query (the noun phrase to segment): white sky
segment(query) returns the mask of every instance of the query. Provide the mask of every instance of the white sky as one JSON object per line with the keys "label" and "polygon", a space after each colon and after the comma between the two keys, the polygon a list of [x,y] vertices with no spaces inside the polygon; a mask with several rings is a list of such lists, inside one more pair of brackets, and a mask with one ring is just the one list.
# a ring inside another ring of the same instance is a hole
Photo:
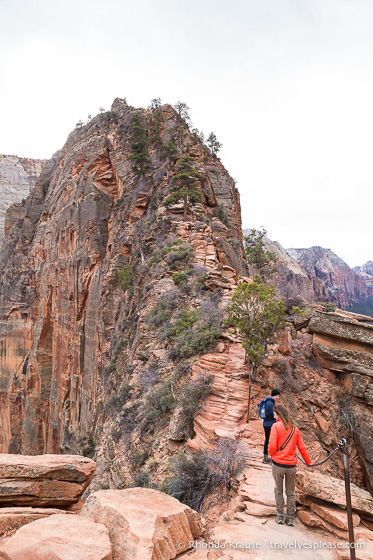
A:
{"label": "white sky", "polygon": [[373,2],[369,0],[191,0],[184,2],[168,0],[0,0],[0,153],[36,158],[48,158],[61,147],[77,122],[97,113],[100,107],[109,108],[115,97],[125,97],[132,106],[147,106],[152,98],[161,97],[163,102],[183,101],[189,104],[194,125],[208,134],[212,129],[223,144],[220,156],[240,190],[244,228],[265,226],[271,239],[279,241],[284,247],[305,247],[319,245],[332,249],[352,267],[373,259],[371,216],[373,205]]}

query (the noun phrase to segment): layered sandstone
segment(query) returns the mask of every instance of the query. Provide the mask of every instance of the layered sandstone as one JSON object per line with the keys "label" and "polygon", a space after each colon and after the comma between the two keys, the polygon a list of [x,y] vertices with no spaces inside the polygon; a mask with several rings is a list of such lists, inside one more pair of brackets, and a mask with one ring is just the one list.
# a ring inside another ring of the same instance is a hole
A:
{"label": "layered sandstone", "polygon": [[[130,154],[131,117],[137,110],[149,124],[152,113],[128,106],[124,100],[116,100],[110,114],[98,115],[86,126],[72,133],[62,151],[46,164],[32,193],[25,203],[25,216],[10,228],[0,256],[0,331],[3,341],[0,359],[1,423],[1,452],[35,453],[81,452],[92,433],[101,454],[100,463],[109,461],[110,484],[128,483],[130,475],[126,463],[127,452],[122,446],[121,409],[111,414],[105,404],[118,393],[125,379],[132,387],[132,400],[141,399],[143,391],[138,381],[145,367],[138,355],[157,365],[162,381],[172,374],[176,364],[166,359],[169,352],[146,321],[148,313],[166,292],[176,293],[175,305],[193,310],[207,302],[207,294],[217,290],[221,293],[219,308],[223,308],[238,281],[238,275],[248,273],[243,254],[239,195],[233,181],[220,162],[186,128],[182,143],[182,152],[191,155],[194,165],[205,178],[200,184],[203,200],[190,209],[184,223],[182,205],[176,204],[167,209],[163,204],[179,155],[162,159],[155,148],[150,148],[151,170],[146,177],[139,177],[133,172]],[[172,276],[176,269],[160,258],[156,266],[149,263],[153,254],[176,240],[192,250],[188,265],[204,279],[197,297],[175,286]],[[174,133],[177,115],[169,105],[162,108],[163,121],[162,141],[167,142]],[[118,272],[127,266],[133,271],[133,290],[124,292],[119,284]],[[134,431],[131,439],[137,447],[149,441],[149,433],[140,435]],[[177,449],[166,451],[161,446],[158,450],[164,464],[166,454],[174,454]],[[218,217],[219,206],[226,218],[224,224]]]}
{"label": "layered sandstone", "polygon": [[61,456],[54,455],[28,456],[0,454],[0,504],[43,506],[66,506],[77,502],[91,481],[95,470],[95,462],[85,457],[67,455]]}
{"label": "layered sandstone", "polygon": [[25,158],[20,158],[16,156],[0,154],[0,247],[4,237],[4,224],[6,211],[9,206],[15,205],[8,216],[5,225],[5,236],[11,224],[24,217],[24,205],[21,201],[26,198],[34,187],[44,165],[45,161]]}
{"label": "layered sandstone", "polygon": [[154,490],[141,488],[100,491],[90,495],[82,511],[82,515],[91,518],[96,522],[104,524],[108,528],[113,550],[113,560],[118,560],[128,558],[135,560],[171,560],[180,553],[191,548],[189,543],[201,536],[206,524],[199,514],[170,496]]}
{"label": "layered sandstone", "polygon": [[108,530],[104,525],[94,522],[85,516],[67,515],[56,514],[21,527],[0,549],[0,558],[7,560],[80,560],[113,560],[112,551]]}

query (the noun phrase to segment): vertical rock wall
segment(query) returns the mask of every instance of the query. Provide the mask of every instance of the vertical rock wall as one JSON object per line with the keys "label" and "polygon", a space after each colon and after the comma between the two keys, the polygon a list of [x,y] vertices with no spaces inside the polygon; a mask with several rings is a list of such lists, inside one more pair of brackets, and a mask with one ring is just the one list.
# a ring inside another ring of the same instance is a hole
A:
{"label": "vertical rock wall", "polygon": [[[126,298],[118,283],[118,271],[133,258],[144,223],[155,215],[156,227],[147,233],[148,258],[157,247],[157,237],[172,228],[172,219],[180,224],[183,215],[177,205],[168,211],[161,203],[174,170],[175,159],[160,160],[155,149],[151,152],[152,170],[147,178],[139,178],[133,173],[129,153],[130,119],[134,109],[117,99],[110,114],[99,115],[86,126],[73,132],[62,150],[45,166],[33,191],[25,204],[24,217],[11,224],[0,257],[0,337],[3,343],[0,360],[0,386],[2,403],[2,431],[1,452],[43,453],[77,449],[77,439],[91,430],[98,413],[97,395],[100,372],[109,360],[113,341],[120,335]],[[194,208],[206,223],[200,232],[201,242],[211,249],[211,285],[230,283],[229,276],[244,272],[239,196],[234,183],[217,158],[206,153],[197,139],[188,133],[184,139],[184,151],[193,157],[194,164],[206,178],[204,185],[204,200]],[[173,108],[166,106],[162,109],[165,119],[165,140],[176,118]],[[223,208],[229,221],[227,227],[215,216],[218,205]],[[141,302],[135,299],[132,306],[141,307]],[[143,112],[146,120],[150,113]]]}

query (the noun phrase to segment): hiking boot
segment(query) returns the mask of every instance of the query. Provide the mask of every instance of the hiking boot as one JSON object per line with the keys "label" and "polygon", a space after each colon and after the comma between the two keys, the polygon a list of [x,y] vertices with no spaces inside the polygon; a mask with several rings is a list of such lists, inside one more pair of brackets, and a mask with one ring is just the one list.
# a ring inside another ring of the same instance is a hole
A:
{"label": "hiking boot", "polygon": [[282,514],[277,514],[276,521],[277,524],[283,525],[284,523],[284,515]]}
{"label": "hiking boot", "polygon": [[286,516],[285,520],[285,524],[291,527],[295,526],[294,525],[293,520],[293,516]]}
{"label": "hiking boot", "polygon": [[262,461],[262,463],[267,464],[271,463],[271,459],[270,459],[269,455],[264,455],[264,457]]}

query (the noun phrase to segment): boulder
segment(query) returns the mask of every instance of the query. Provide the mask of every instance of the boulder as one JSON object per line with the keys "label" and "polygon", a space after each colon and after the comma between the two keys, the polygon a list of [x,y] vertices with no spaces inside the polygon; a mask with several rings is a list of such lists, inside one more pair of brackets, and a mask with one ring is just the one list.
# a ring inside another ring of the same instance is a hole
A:
{"label": "boulder", "polygon": [[12,530],[18,529],[22,526],[42,518],[57,514],[68,514],[69,512],[62,510],[51,508],[14,507],[8,508],[0,508],[0,536]]}
{"label": "boulder", "polygon": [[[297,471],[297,492],[302,494],[310,496],[344,507],[346,506],[345,488],[345,484],[342,480],[313,471]],[[351,484],[351,491],[352,509],[358,513],[363,513],[373,516],[373,498],[367,491],[363,490],[354,484]]]}
{"label": "boulder", "polygon": [[108,528],[113,549],[113,560],[170,560],[180,553],[190,548],[190,542],[201,535],[205,526],[205,522],[198,513],[174,498],[155,490],[140,488],[131,489],[98,491],[89,496],[82,511],[81,516],[89,516],[95,521],[103,524]]}
{"label": "boulder", "polygon": [[50,506],[67,506],[78,501],[92,479],[96,463],[90,459],[77,455],[52,455],[30,456],[7,454],[0,454],[0,505],[9,504],[15,505]]}
{"label": "boulder", "polygon": [[112,560],[112,550],[110,542],[108,529],[100,523],[95,523],[89,518],[79,515],[53,515],[21,527],[0,549],[0,558],[8,560]]}

